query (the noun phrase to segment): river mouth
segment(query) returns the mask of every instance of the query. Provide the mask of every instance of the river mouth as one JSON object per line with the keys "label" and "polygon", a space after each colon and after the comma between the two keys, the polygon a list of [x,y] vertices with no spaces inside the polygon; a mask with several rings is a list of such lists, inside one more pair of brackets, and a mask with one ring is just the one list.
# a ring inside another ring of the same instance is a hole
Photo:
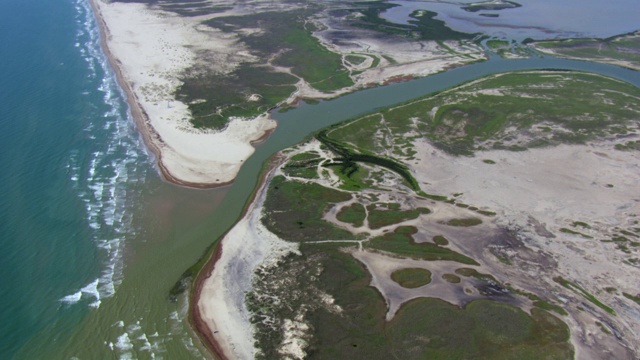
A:
{"label": "river mouth", "polygon": [[582,38],[588,37],[605,38],[638,30],[637,15],[640,11],[640,3],[632,0],[618,0],[613,3],[594,0],[571,0],[559,2],[551,0],[518,0],[521,7],[505,8],[500,10],[490,9],[475,11],[464,10],[467,4],[481,4],[481,2],[465,0],[460,2],[435,2],[393,1],[399,5],[380,15],[391,22],[406,24],[411,13],[418,10],[426,10],[438,13],[437,19],[443,20],[453,30],[470,33],[481,33],[494,37],[502,37],[521,41],[527,38],[537,39]]}

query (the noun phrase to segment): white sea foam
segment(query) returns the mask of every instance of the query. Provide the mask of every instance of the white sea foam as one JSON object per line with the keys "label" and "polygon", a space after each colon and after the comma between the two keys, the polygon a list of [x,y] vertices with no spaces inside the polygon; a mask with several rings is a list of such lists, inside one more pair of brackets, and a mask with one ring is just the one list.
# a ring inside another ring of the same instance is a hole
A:
{"label": "white sea foam", "polygon": [[81,299],[82,293],[83,292],[79,291],[78,292],[66,296],[60,299],[60,301],[64,303],[71,304],[77,303]]}
{"label": "white sea foam", "polygon": [[[100,47],[99,31],[87,0],[76,0],[79,29],[76,35],[76,47],[86,62],[90,78],[100,76],[94,82],[96,87],[90,92],[86,92],[87,97],[97,92],[102,97],[100,101],[87,105],[96,112],[87,114],[87,123],[83,130],[87,139],[92,139],[87,148],[76,149],[71,152],[67,166],[69,179],[78,191],[78,196],[84,205],[86,214],[87,225],[91,239],[97,247],[102,268],[98,276],[81,288],[59,300],[65,304],[85,303],[89,306],[97,308],[104,299],[114,295],[122,281],[123,271],[123,254],[125,250],[127,239],[134,235],[132,208],[140,195],[138,190],[133,190],[127,185],[130,180],[140,181],[146,177],[148,166],[140,166],[140,162],[148,162],[144,147],[130,117],[123,92],[117,85],[116,80],[107,60]],[[117,348],[132,342],[127,338],[118,339],[115,345]]]}

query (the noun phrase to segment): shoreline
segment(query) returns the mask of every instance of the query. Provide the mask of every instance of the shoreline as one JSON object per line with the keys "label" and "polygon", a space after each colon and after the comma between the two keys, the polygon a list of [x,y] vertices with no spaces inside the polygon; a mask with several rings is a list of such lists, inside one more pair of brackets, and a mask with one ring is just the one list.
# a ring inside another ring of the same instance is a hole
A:
{"label": "shoreline", "polygon": [[[255,145],[264,142],[276,128],[277,124],[268,113],[249,119],[230,119],[227,128],[219,132],[193,132],[180,129],[182,125],[175,113],[171,113],[176,102],[178,108],[187,106],[171,96],[166,100],[149,100],[141,101],[140,95],[146,96],[144,87],[157,85],[130,76],[139,72],[142,77],[144,72],[150,72],[147,68],[139,68],[133,63],[127,70],[122,58],[127,58],[127,47],[132,45],[116,41],[110,44],[114,35],[109,23],[105,17],[105,7],[113,4],[102,4],[97,0],[88,0],[100,31],[100,46],[114,72],[118,84],[125,94],[136,129],[142,137],[146,147],[155,157],[155,165],[163,180],[176,185],[199,189],[209,189],[223,187],[232,184],[245,160],[255,152]],[[169,78],[176,80],[181,72],[174,69]],[[168,74],[149,73],[151,77],[162,78]],[[157,104],[167,102],[167,109],[163,109]],[[237,155],[229,157],[229,151]],[[149,114],[148,107],[155,114]],[[148,16],[156,16],[151,11]],[[110,45],[116,46],[115,51]],[[120,51],[120,57],[115,52]],[[166,58],[169,63],[172,59]]]}
{"label": "shoreline", "polygon": [[219,238],[209,258],[199,272],[195,275],[190,292],[189,301],[189,321],[204,346],[213,354],[216,359],[225,360],[230,359],[225,354],[225,348],[215,338],[210,326],[202,316],[199,304],[205,283],[212,275],[222,255],[224,244],[224,239],[229,233],[239,222],[243,220],[259,195],[264,190],[269,178],[274,170],[277,169],[281,162],[281,156],[277,153],[267,159],[261,173],[258,183],[246,203],[241,214],[231,227],[223,234]]}
{"label": "shoreline", "polygon": [[156,156],[158,167],[163,178],[173,183],[173,178],[161,164],[161,149],[151,140],[151,132],[154,136],[159,137],[157,133],[149,123],[149,117],[139,103],[135,94],[129,83],[125,78],[119,62],[113,55],[108,47],[107,40],[110,36],[109,28],[103,17],[102,13],[99,6],[96,2],[97,0],[88,0],[97,23],[100,35],[100,46],[116,76],[116,81],[126,95],[127,101],[130,111],[138,132],[142,137],[147,148]]}

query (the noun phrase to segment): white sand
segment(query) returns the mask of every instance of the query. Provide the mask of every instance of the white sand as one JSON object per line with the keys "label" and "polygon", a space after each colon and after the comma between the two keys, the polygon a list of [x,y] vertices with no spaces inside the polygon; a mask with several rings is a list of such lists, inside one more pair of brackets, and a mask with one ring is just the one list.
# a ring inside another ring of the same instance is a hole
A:
{"label": "white sand", "polygon": [[106,3],[96,0],[100,14],[107,26],[107,47],[117,62],[124,78],[135,95],[136,101],[146,114],[141,131],[147,133],[148,144],[158,155],[161,169],[167,178],[176,182],[192,185],[211,185],[232,182],[243,162],[255,151],[250,143],[260,139],[277,126],[274,121],[265,116],[249,120],[234,119],[224,131],[219,132],[195,130],[189,123],[191,115],[186,104],[175,99],[175,91],[181,84],[179,77],[198,62],[198,56],[204,52],[211,55],[218,71],[231,71],[240,58],[250,58],[237,43],[234,37],[200,25],[195,20],[149,9],[145,4],[129,3]]}
{"label": "white sand", "polygon": [[247,210],[245,215],[225,236],[221,241],[222,253],[209,277],[204,280],[201,292],[197,304],[201,315],[201,319],[207,323],[219,345],[223,350],[226,357],[230,359],[253,359],[255,352],[253,341],[253,331],[248,312],[245,306],[245,295],[251,288],[251,282],[253,274],[259,265],[269,262],[275,262],[281,257],[291,252],[297,252],[297,244],[283,241],[265,229],[260,221],[262,205],[264,201],[268,182],[263,182],[256,198]]}

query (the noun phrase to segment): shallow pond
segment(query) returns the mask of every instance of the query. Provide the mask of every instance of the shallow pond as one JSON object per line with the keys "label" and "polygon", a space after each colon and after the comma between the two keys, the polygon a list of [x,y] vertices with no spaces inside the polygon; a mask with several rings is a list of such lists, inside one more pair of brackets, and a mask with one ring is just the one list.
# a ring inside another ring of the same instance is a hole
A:
{"label": "shallow pond", "polygon": [[[392,1],[400,6],[390,9],[382,14],[383,18],[396,23],[407,23],[410,14],[416,10],[428,10],[438,13],[437,19],[445,21],[448,26],[454,30],[471,33],[481,32],[490,36],[521,40],[526,38],[543,39],[589,37],[603,38],[631,32],[640,29],[638,18],[640,11],[640,0],[613,0],[609,1],[595,0],[517,0],[522,7],[499,10],[469,12],[461,8],[467,4],[476,2],[467,0],[456,2],[421,1]],[[497,14],[499,17],[487,17],[486,14]]]}

